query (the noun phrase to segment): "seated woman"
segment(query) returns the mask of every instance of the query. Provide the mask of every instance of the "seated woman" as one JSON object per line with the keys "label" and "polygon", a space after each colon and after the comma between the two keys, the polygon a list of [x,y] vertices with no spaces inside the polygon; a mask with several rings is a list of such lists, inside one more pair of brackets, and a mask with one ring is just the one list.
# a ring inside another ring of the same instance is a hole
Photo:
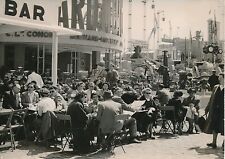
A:
{"label": "seated woman", "polygon": [[84,108],[84,104],[86,100],[86,93],[84,92],[79,92],[74,99],[69,105],[67,110],[67,114],[68,114],[71,116],[73,136],[74,137],[73,141],[74,149],[77,148],[77,151],[80,153],[87,153],[90,149],[90,143],[89,138],[87,134],[87,125],[88,117],[86,113]]}
{"label": "seated woman", "polygon": [[177,126],[178,132],[181,136],[182,132],[182,123],[184,119],[186,112],[185,108],[183,108],[182,104],[181,99],[183,95],[184,94],[180,91],[175,91],[173,95],[173,98],[169,100],[167,106],[174,106],[175,108],[175,119],[174,119],[172,112],[166,112],[166,118],[172,121],[174,126],[175,126],[177,121],[178,124]]}
{"label": "seated woman", "polygon": [[137,127],[138,131],[142,132],[146,132],[145,133],[148,138],[155,139],[155,137],[153,135],[153,129],[152,129],[154,124],[156,120],[158,108],[157,107],[154,100],[153,101],[153,96],[151,94],[151,89],[149,88],[147,88],[143,90],[143,92],[145,100],[144,104],[141,107],[142,110],[144,110],[144,112],[140,112],[136,113],[131,117],[134,117],[137,121]]}

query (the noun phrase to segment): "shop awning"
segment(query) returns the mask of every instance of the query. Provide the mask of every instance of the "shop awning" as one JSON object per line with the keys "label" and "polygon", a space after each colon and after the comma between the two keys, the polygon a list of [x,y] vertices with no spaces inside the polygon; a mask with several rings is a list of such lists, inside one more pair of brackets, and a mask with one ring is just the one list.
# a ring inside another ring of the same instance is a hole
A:
{"label": "shop awning", "polygon": [[0,34],[16,32],[17,31],[21,31],[33,29],[49,31],[52,32],[56,32],[58,36],[59,35],[79,35],[83,34],[81,32],[70,29],[65,28],[58,26],[50,26],[39,24],[32,23],[16,20],[8,19],[0,17]]}
{"label": "shop awning", "polygon": [[53,26],[44,24],[34,23],[12,19],[8,19],[0,17],[0,34],[16,32],[16,31],[20,31],[31,30],[31,29],[48,31],[53,33],[52,42],[52,80],[54,85],[58,84],[57,83],[57,79],[58,57],[58,36],[63,35],[81,35],[81,32],[76,31],[58,26]]}

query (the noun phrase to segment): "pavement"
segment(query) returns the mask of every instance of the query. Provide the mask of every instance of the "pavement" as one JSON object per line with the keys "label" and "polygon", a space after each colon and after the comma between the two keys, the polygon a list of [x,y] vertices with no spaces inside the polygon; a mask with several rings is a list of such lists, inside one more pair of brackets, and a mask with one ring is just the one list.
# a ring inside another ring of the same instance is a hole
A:
{"label": "pavement", "polygon": [[113,154],[109,152],[95,152],[90,154],[82,155],[74,155],[71,149],[66,148],[65,152],[61,152],[60,145],[56,148],[48,148],[41,146],[36,145],[32,143],[28,143],[20,145],[20,143],[17,144],[17,148],[12,153],[9,147],[4,148],[0,148],[0,159],[151,159],[160,159],[164,158],[169,159],[220,159],[224,158],[224,154],[221,147],[223,139],[221,136],[218,136],[218,149],[213,149],[206,146],[206,143],[209,143],[212,139],[212,135],[202,133],[198,134],[184,135],[180,136],[168,134],[156,136],[157,138],[154,140],[141,141],[143,142],[139,144],[132,144],[124,145],[125,153],[123,152],[121,147],[116,147]]}
{"label": "pavement", "polygon": [[[213,149],[206,146],[206,144],[212,142],[212,134],[207,134],[201,133],[199,134],[185,134],[180,136],[176,135],[168,134],[160,134],[156,135],[156,140],[151,140],[143,141],[139,144],[128,144],[123,146],[126,152],[124,153],[120,146],[115,148],[114,154],[107,152],[101,152],[97,151],[89,154],[83,155],[76,155],[72,153],[72,149],[66,148],[64,152],[61,152],[60,145],[57,147],[47,148],[43,146],[37,145],[31,142],[23,142],[17,143],[17,148],[12,153],[10,149],[10,143],[6,143],[6,145],[0,147],[0,159],[133,159],[160,159],[164,158],[169,159],[224,159],[224,153],[221,147],[224,137],[219,135],[218,138],[217,149]],[[201,101],[202,105],[201,110],[203,112],[204,107],[208,102],[210,95],[201,95]]]}

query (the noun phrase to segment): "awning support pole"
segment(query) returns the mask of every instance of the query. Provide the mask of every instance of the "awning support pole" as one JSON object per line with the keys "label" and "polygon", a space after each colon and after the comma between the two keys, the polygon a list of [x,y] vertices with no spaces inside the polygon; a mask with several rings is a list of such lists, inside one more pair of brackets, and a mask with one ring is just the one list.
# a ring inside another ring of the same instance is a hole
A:
{"label": "awning support pole", "polygon": [[52,81],[54,86],[58,85],[57,84],[57,79],[58,75],[57,77],[58,60],[58,37],[56,32],[53,32],[52,41],[53,39],[52,44]]}

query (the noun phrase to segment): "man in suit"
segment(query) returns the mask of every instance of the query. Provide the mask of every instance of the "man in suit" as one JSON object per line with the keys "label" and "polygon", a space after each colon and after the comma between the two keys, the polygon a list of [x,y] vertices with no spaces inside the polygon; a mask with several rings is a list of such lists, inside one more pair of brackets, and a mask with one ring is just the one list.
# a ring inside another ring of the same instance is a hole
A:
{"label": "man in suit", "polygon": [[99,121],[100,122],[99,125],[100,132],[103,134],[111,134],[115,131],[121,130],[123,126],[128,127],[130,131],[130,142],[135,143],[140,143],[140,141],[136,139],[137,135],[137,131],[136,120],[127,116],[118,116],[122,114],[122,108],[121,104],[112,100],[112,97],[111,92],[105,92],[105,101],[100,103],[98,109],[97,118]]}
{"label": "man in suit", "polygon": [[31,107],[35,106],[38,102],[39,101],[39,97],[38,93],[34,91],[35,87],[33,83],[29,83],[27,87],[28,89],[26,92],[22,93],[21,100],[22,104],[24,108]]}
{"label": "man in suit", "polygon": [[19,84],[15,84],[11,87],[13,88],[9,91],[6,91],[3,98],[3,108],[8,109],[15,109],[13,110],[20,109],[22,107],[21,102],[20,87],[20,85]]}

